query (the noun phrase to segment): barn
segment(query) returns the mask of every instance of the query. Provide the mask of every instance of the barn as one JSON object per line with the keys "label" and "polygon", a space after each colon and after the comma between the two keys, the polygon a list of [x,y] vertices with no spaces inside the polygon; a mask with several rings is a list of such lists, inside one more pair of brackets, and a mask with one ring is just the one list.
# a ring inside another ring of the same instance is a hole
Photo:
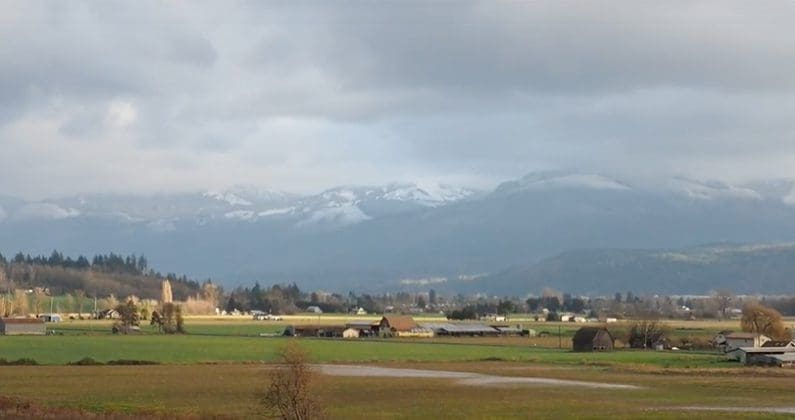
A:
{"label": "barn", "polygon": [[46,327],[43,319],[35,318],[0,318],[0,334],[7,335],[46,335]]}
{"label": "barn", "polygon": [[602,327],[581,327],[575,334],[572,340],[573,347],[573,351],[578,352],[611,351],[614,349],[614,339],[608,330]]}
{"label": "barn", "polygon": [[380,336],[407,337],[433,337],[433,331],[420,326],[409,316],[388,315],[383,317],[380,321],[378,327]]}

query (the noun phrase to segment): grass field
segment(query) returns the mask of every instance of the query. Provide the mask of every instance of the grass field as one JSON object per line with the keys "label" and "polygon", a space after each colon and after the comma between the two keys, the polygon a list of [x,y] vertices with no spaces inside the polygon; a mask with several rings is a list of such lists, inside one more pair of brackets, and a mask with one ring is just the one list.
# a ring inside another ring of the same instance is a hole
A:
{"label": "grass field", "polygon": [[[753,373],[747,376],[690,374],[670,375],[629,373],[596,367],[552,367],[527,363],[481,362],[453,363],[429,363],[391,363],[387,366],[462,371],[485,372],[502,375],[572,379],[639,385],[639,390],[578,389],[547,386],[474,387],[439,379],[365,378],[318,376],[315,390],[333,418],[698,418],[774,418],[771,413],[719,413],[678,411],[675,407],[692,406],[792,406],[791,385],[793,377],[769,377]],[[78,407],[94,411],[153,412],[169,416],[219,416],[233,418],[253,418],[259,413],[258,398],[267,383],[267,366],[234,364],[193,366],[166,365],[162,366],[80,367],[1,367],[4,395],[54,406]]]}
{"label": "grass field", "polygon": [[64,364],[88,357],[104,362],[119,359],[132,359],[181,364],[216,362],[271,362],[276,360],[278,349],[288,341],[300,341],[317,362],[414,361],[474,361],[491,359],[573,364],[645,364],[664,367],[695,367],[736,366],[725,362],[720,355],[683,352],[623,351],[608,353],[573,353],[565,349],[540,348],[523,345],[500,345],[478,344],[476,339],[467,344],[435,342],[431,340],[371,340],[309,339],[189,335],[179,336],[155,335],[118,336],[64,335],[65,336],[3,337],[0,341],[0,353],[5,359],[31,358],[42,364]]}
{"label": "grass field", "polygon": [[[307,350],[314,363],[374,364],[384,366],[477,372],[503,376],[525,376],[638,385],[640,390],[613,390],[504,385],[493,387],[468,386],[442,379],[319,376],[317,391],[333,418],[496,418],[519,417],[601,418],[772,418],[772,413],[689,412],[676,407],[689,406],[794,406],[790,388],[795,377],[790,371],[750,369],[725,361],[722,355],[709,352],[669,351],[665,352],[624,350],[607,353],[577,353],[555,347],[558,337],[530,338],[525,337],[358,340],[263,337],[259,334],[278,333],[289,323],[345,323],[349,318],[295,318],[276,323],[241,319],[204,317],[187,319],[188,335],[164,336],[144,325],[142,334],[123,336],[111,335],[109,321],[71,321],[49,325],[55,335],[35,337],[0,337],[0,359],[30,358],[49,366],[0,366],[0,396],[65,409],[83,409],[91,411],[174,416],[249,418],[258,414],[257,393],[267,385],[267,372],[282,346],[295,341]],[[731,326],[724,323],[671,324],[673,334],[704,337]],[[100,362],[123,359],[160,362],[157,366],[65,366],[88,356]],[[552,333],[562,332],[561,342],[568,346],[577,324],[539,323],[528,327]],[[66,412],[52,417],[75,417],[77,412]],[[610,330],[619,331],[627,326],[617,325]],[[4,411],[0,400],[0,418]]]}

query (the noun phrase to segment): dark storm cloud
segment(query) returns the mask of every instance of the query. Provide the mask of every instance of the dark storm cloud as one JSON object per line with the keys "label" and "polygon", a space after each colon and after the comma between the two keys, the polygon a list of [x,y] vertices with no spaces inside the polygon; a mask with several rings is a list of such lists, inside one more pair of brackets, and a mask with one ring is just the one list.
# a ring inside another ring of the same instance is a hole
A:
{"label": "dark storm cloud", "polygon": [[419,178],[486,184],[538,168],[572,167],[632,174],[641,171],[653,176],[679,173],[712,178],[748,178],[795,175],[794,102],[795,76],[795,5],[789,2],[417,2],[7,2],[0,5],[0,143],[13,161],[0,167],[0,192],[35,196],[86,190],[192,189],[254,182],[284,189],[316,189],[339,183],[374,182]]}

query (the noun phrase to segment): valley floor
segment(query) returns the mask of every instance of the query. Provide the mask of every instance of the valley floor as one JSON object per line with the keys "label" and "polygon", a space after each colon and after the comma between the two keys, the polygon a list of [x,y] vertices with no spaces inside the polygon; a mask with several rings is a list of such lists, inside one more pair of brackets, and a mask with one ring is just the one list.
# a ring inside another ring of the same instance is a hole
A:
{"label": "valley floor", "polygon": [[[565,338],[470,338],[358,340],[261,337],[283,329],[283,324],[233,320],[193,320],[188,324],[190,334],[173,336],[156,334],[147,327],[138,335],[118,336],[109,334],[109,323],[77,321],[51,327],[55,335],[35,337],[0,337],[0,357],[10,362],[20,358],[33,359],[39,366],[0,366],[0,417],[15,418],[250,418],[263,415],[260,399],[269,382],[269,375],[281,347],[295,341],[308,352],[317,372],[314,390],[332,418],[766,418],[791,416],[795,405],[792,395],[795,370],[745,368],[714,352],[620,350],[607,353],[577,353],[547,346],[570,340],[571,327],[560,326]],[[147,361],[157,364],[132,366],[98,365],[68,365],[87,357],[98,363]],[[685,333],[706,336],[725,325],[689,326]],[[557,331],[556,324],[542,327]]]}
{"label": "valley floor", "polygon": [[[365,365],[368,375],[349,376],[343,373],[357,367],[320,368],[314,388],[331,418],[640,418],[759,418],[784,417],[793,407],[791,385],[795,377],[788,375],[770,375],[763,371],[661,374],[625,371],[621,369],[586,366],[553,366],[516,362],[404,363]],[[62,410],[112,417],[252,418],[263,414],[258,401],[268,382],[268,365],[235,363],[208,365],[101,366],[8,366],[0,368],[4,396],[15,401],[27,401],[42,412]],[[474,377],[507,377],[525,381],[509,383],[470,383],[461,379]],[[395,373],[403,369],[412,369],[407,377]],[[377,373],[383,368],[391,369],[387,376]],[[428,370],[447,372],[428,374]],[[600,386],[583,386],[583,382]]]}

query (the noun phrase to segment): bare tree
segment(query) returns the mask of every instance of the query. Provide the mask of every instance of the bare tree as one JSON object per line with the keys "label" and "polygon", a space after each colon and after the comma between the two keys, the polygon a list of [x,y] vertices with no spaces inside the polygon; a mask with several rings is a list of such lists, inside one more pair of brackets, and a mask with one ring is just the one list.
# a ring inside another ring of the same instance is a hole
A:
{"label": "bare tree", "polygon": [[139,325],[139,311],[133,299],[128,299],[125,304],[118,305],[115,309],[119,312],[120,320],[118,324],[113,326],[114,332],[120,332],[127,335],[132,329],[132,327]]}
{"label": "bare tree", "polygon": [[735,298],[734,293],[729,289],[719,289],[713,293],[712,298],[716,305],[718,310],[719,318],[726,318],[726,313],[728,309],[731,305]]}
{"label": "bare tree", "polygon": [[153,311],[151,318],[150,325],[157,326],[160,331],[167,334],[184,333],[184,319],[183,319],[181,306],[173,303],[164,303],[159,311]]}
{"label": "bare tree", "polygon": [[643,319],[634,323],[630,329],[627,341],[631,348],[652,348],[657,343],[664,339],[666,334],[666,329],[664,325],[656,321]]}
{"label": "bare tree", "polygon": [[757,303],[749,303],[743,307],[743,315],[741,321],[741,328],[747,332],[753,332],[766,335],[776,340],[788,340],[792,338],[791,333],[787,328],[782,316],[779,312],[772,308],[767,307]]}
{"label": "bare tree", "polygon": [[44,288],[39,287],[33,288],[33,302],[35,311],[37,318],[41,314],[43,305],[44,304],[44,300],[46,296]]}
{"label": "bare tree", "polygon": [[307,362],[308,356],[302,348],[293,343],[282,348],[280,352],[281,364],[272,370],[270,376],[271,382],[262,400],[268,414],[274,418],[289,420],[300,420],[319,419],[325,416],[318,400],[311,388],[314,374]]}

